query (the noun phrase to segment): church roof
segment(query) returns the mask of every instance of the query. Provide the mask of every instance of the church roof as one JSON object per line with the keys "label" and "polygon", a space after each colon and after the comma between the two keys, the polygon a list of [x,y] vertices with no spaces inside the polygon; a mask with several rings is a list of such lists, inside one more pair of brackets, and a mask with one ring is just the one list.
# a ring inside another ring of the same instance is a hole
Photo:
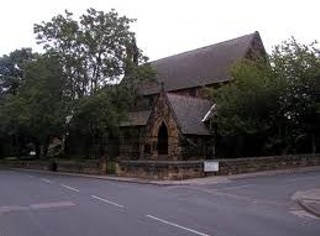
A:
{"label": "church roof", "polygon": [[138,126],[143,126],[147,124],[147,120],[148,120],[151,113],[151,110],[143,110],[139,111],[129,112],[128,117],[128,119],[120,123],[120,127]]}
{"label": "church roof", "polygon": [[159,85],[163,82],[165,91],[167,92],[190,88],[199,87],[224,82],[230,80],[229,70],[231,65],[237,61],[246,57],[254,41],[257,41],[263,47],[261,39],[258,32],[253,33],[215,44],[190,51],[171,56],[151,62],[157,73],[157,83],[153,86],[148,85],[147,87],[142,88],[142,91],[145,95],[159,93],[161,89]]}
{"label": "church roof", "polygon": [[212,104],[209,100],[192,97],[188,96],[184,96],[170,93],[167,93],[166,97],[167,96],[170,108],[171,108],[175,116],[177,122],[183,134],[207,135],[210,135],[209,131],[205,124],[201,121],[210,110],[211,110]]}
{"label": "church roof", "polygon": [[[154,85],[149,83],[141,87],[141,91],[144,95],[159,94],[162,90],[167,98],[169,105],[183,134],[205,135],[210,135],[209,131],[204,123],[206,121],[213,116],[215,107],[212,102],[208,100],[187,96],[174,94],[174,92],[181,90],[194,88],[216,84],[228,81],[231,79],[229,71],[232,64],[244,58],[248,57],[257,50],[263,55],[265,51],[258,31],[253,33],[226,41],[186,52],[175,55],[151,62],[157,73],[157,81]],[[142,126],[146,125],[151,113],[150,110],[130,112],[128,115],[128,120],[121,123],[120,127],[135,126]]]}

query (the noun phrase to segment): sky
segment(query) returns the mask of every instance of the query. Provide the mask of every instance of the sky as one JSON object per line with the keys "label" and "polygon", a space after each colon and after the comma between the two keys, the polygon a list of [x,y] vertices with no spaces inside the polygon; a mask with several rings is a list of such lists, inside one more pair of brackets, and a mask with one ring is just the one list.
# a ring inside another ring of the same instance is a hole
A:
{"label": "sky", "polygon": [[0,56],[23,47],[31,47],[37,51],[41,48],[36,45],[33,30],[33,24],[48,20],[67,9],[78,16],[84,13],[86,9],[92,7],[98,10],[109,11],[112,7],[121,15],[125,15],[131,18],[136,18],[137,22],[132,25],[132,30],[136,32],[138,45],[151,60],[157,59],[219,42],[259,31],[266,49],[270,53],[273,46],[293,36],[301,43],[310,43],[315,40],[320,41],[319,20],[319,14],[320,0],[315,0],[211,0],[1,0],[0,9]]}

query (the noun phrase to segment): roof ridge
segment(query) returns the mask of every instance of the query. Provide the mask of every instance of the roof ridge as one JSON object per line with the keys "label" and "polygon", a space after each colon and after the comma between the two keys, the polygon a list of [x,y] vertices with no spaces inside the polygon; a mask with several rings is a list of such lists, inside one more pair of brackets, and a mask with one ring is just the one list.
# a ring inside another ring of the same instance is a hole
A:
{"label": "roof ridge", "polygon": [[252,33],[248,34],[237,37],[227,40],[219,42],[205,46],[199,48],[195,48],[187,51],[181,52],[174,54],[161,58],[158,59],[153,61],[147,62],[151,64],[158,62],[162,60],[165,60],[169,58],[178,56],[190,53],[193,53],[197,51],[201,51],[201,50],[215,46],[219,46],[219,45],[227,43],[233,41],[238,40],[238,39],[250,36],[254,37],[258,32],[259,31],[255,31]]}

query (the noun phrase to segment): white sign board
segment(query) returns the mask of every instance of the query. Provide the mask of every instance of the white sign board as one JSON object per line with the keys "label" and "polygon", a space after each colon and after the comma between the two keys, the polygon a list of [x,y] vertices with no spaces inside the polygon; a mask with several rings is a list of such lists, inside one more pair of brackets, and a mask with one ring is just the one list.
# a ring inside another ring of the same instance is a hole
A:
{"label": "white sign board", "polygon": [[204,161],[204,172],[215,172],[219,171],[219,162],[217,161]]}

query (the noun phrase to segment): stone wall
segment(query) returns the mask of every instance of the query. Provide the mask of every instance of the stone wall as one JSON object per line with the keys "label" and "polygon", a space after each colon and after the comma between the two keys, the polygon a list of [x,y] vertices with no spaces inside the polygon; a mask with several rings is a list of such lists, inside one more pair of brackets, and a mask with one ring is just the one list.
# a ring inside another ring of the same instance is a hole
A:
{"label": "stone wall", "polygon": [[249,173],[263,171],[296,168],[316,166],[320,166],[320,154],[318,155],[306,155],[284,156],[257,157],[253,158],[223,159],[213,160],[219,162],[219,171],[217,172],[204,173],[204,161],[128,161],[123,160],[118,162],[116,168],[116,172],[117,176],[128,177],[136,177],[149,179],[168,180],[178,180],[190,178],[195,178],[213,175],[227,175]]}
{"label": "stone wall", "polygon": [[320,166],[320,154],[315,155],[309,154],[311,155],[298,155],[276,156],[262,157],[246,158],[228,159],[224,159],[216,160],[219,161],[219,172],[215,173],[210,173],[207,175],[227,175],[236,174],[249,173],[263,171],[284,169],[297,168],[315,166]]}
{"label": "stone wall", "polygon": [[[57,171],[59,172],[78,173],[90,174],[94,174],[98,175],[107,174],[108,170],[106,161],[92,160],[87,160],[85,161],[56,161],[57,165]],[[33,161],[0,161],[0,167],[19,168],[33,169],[40,170],[52,170],[52,161],[43,161],[35,160]]]}
{"label": "stone wall", "polygon": [[[157,151],[158,137],[159,128],[163,122],[165,124],[168,132],[168,155],[166,155],[167,159],[174,161],[179,160],[181,152],[180,141],[180,132],[173,116],[173,115],[168,106],[165,96],[161,93],[158,98],[157,102],[150,116],[146,129],[144,140],[144,144],[142,148],[143,158],[155,160],[160,159]],[[145,151],[146,147],[148,147],[148,152]]]}
{"label": "stone wall", "polygon": [[117,176],[126,177],[136,177],[148,179],[161,180],[179,180],[191,178],[198,178],[204,176],[203,169],[203,161],[119,161],[116,166],[116,172]]}
{"label": "stone wall", "polygon": [[[117,176],[126,177],[136,177],[148,179],[165,180],[179,180],[191,178],[196,178],[213,175],[226,175],[257,172],[261,171],[274,170],[296,168],[316,166],[320,166],[320,154],[316,155],[306,155],[284,156],[259,157],[251,158],[225,159],[213,160],[219,162],[219,172],[204,173],[204,160],[194,161],[131,161],[121,160],[116,163],[116,172]],[[85,161],[57,161],[58,165],[58,171],[63,172],[80,173],[102,175],[107,174],[107,166],[105,161],[93,160],[87,160]],[[38,161],[0,161],[0,167],[25,168],[43,170],[50,170],[51,165],[50,161]]]}

